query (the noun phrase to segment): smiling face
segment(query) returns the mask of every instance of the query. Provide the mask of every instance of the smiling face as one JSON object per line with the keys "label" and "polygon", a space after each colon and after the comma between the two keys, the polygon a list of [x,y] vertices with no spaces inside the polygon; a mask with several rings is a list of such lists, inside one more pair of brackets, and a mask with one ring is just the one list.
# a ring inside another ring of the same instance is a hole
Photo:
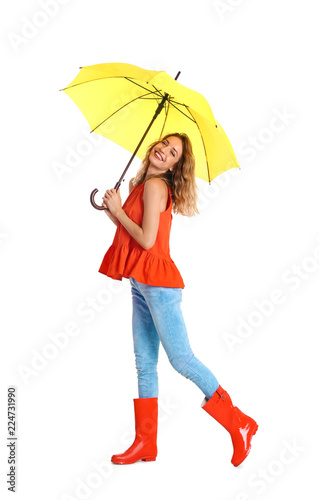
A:
{"label": "smiling face", "polygon": [[179,137],[171,136],[156,144],[152,149],[149,156],[149,166],[147,171],[147,175],[159,174],[164,173],[168,170],[173,170],[174,165],[179,161],[182,155],[183,151],[183,145],[182,141]]}

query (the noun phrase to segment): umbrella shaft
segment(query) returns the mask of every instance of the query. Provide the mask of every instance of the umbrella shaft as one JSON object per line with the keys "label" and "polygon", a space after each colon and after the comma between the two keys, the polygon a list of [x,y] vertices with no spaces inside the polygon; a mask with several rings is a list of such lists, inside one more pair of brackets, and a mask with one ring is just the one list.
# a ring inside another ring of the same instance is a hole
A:
{"label": "umbrella shaft", "polygon": [[149,125],[143,135],[132,156],[129,161],[120,178],[116,184],[115,183],[114,189],[118,190],[123,179],[128,169],[137,153],[137,152],[144,140],[155,120],[162,110],[170,94],[166,93],[165,94],[157,108],[155,113]]}

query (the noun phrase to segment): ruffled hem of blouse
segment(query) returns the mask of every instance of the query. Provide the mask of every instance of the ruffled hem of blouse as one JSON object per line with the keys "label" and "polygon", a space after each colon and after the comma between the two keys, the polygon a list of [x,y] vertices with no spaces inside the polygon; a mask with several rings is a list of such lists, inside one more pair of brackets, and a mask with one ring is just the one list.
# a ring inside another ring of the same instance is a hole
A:
{"label": "ruffled hem of blouse", "polygon": [[126,278],[133,277],[140,282],[155,286],[163,286],[184,288],[185,286],[182,278],[173,260],[169,260],[140,248],[127,245],[116,246],[112,244],[109,248],[105,255],[98,271],[116,280],[122,280],[122,277]]}

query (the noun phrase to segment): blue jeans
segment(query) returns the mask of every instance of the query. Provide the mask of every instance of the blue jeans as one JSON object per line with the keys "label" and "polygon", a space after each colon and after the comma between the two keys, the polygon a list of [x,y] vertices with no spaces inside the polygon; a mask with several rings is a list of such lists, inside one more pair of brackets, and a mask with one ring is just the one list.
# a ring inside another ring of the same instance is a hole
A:
{"label": "blue jeans", "polygon": [[130,279],[133,306],[132,325],[135,359],[138,378],[138,386],[139,398],[147,398],[158,397],[158,380],[157,369],[159,346],[161,342],[171,364],[180,374],[194,382],[209,400],[220,384],[209,369],[195,357],[190,346],[187,332],[180,304],[182,300],[182,288],[153,286],[138,282],[132,276]]}

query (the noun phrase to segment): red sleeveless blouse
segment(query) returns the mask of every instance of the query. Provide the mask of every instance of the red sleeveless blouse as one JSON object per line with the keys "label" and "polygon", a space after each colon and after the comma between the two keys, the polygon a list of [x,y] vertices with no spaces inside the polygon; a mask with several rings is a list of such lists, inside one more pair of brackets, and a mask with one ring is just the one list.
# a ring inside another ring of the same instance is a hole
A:
{"label": "red sleeveless blouse", "polygon": [[[176,287],[181,288],[185,287],[183,280],[180,273],[170,255],[169,241],[172,218],[172,206],[171,189],[168,185],[168,200],[166,210],[160,213],[160,218],[158,231],[155,243],[150,249],[146,250],[134,239],[119,221],[114,238],[112,243],[105,255],[98,271],[114,279],[122,281],[122,277],[128,278],[132,276],[139,282],[154,286]],[[146,180],[141,184],[134,187],[124,203],[122,208],[131,219],[140,226],[142,226],[144,205],[143,198],[144,187]]]}

